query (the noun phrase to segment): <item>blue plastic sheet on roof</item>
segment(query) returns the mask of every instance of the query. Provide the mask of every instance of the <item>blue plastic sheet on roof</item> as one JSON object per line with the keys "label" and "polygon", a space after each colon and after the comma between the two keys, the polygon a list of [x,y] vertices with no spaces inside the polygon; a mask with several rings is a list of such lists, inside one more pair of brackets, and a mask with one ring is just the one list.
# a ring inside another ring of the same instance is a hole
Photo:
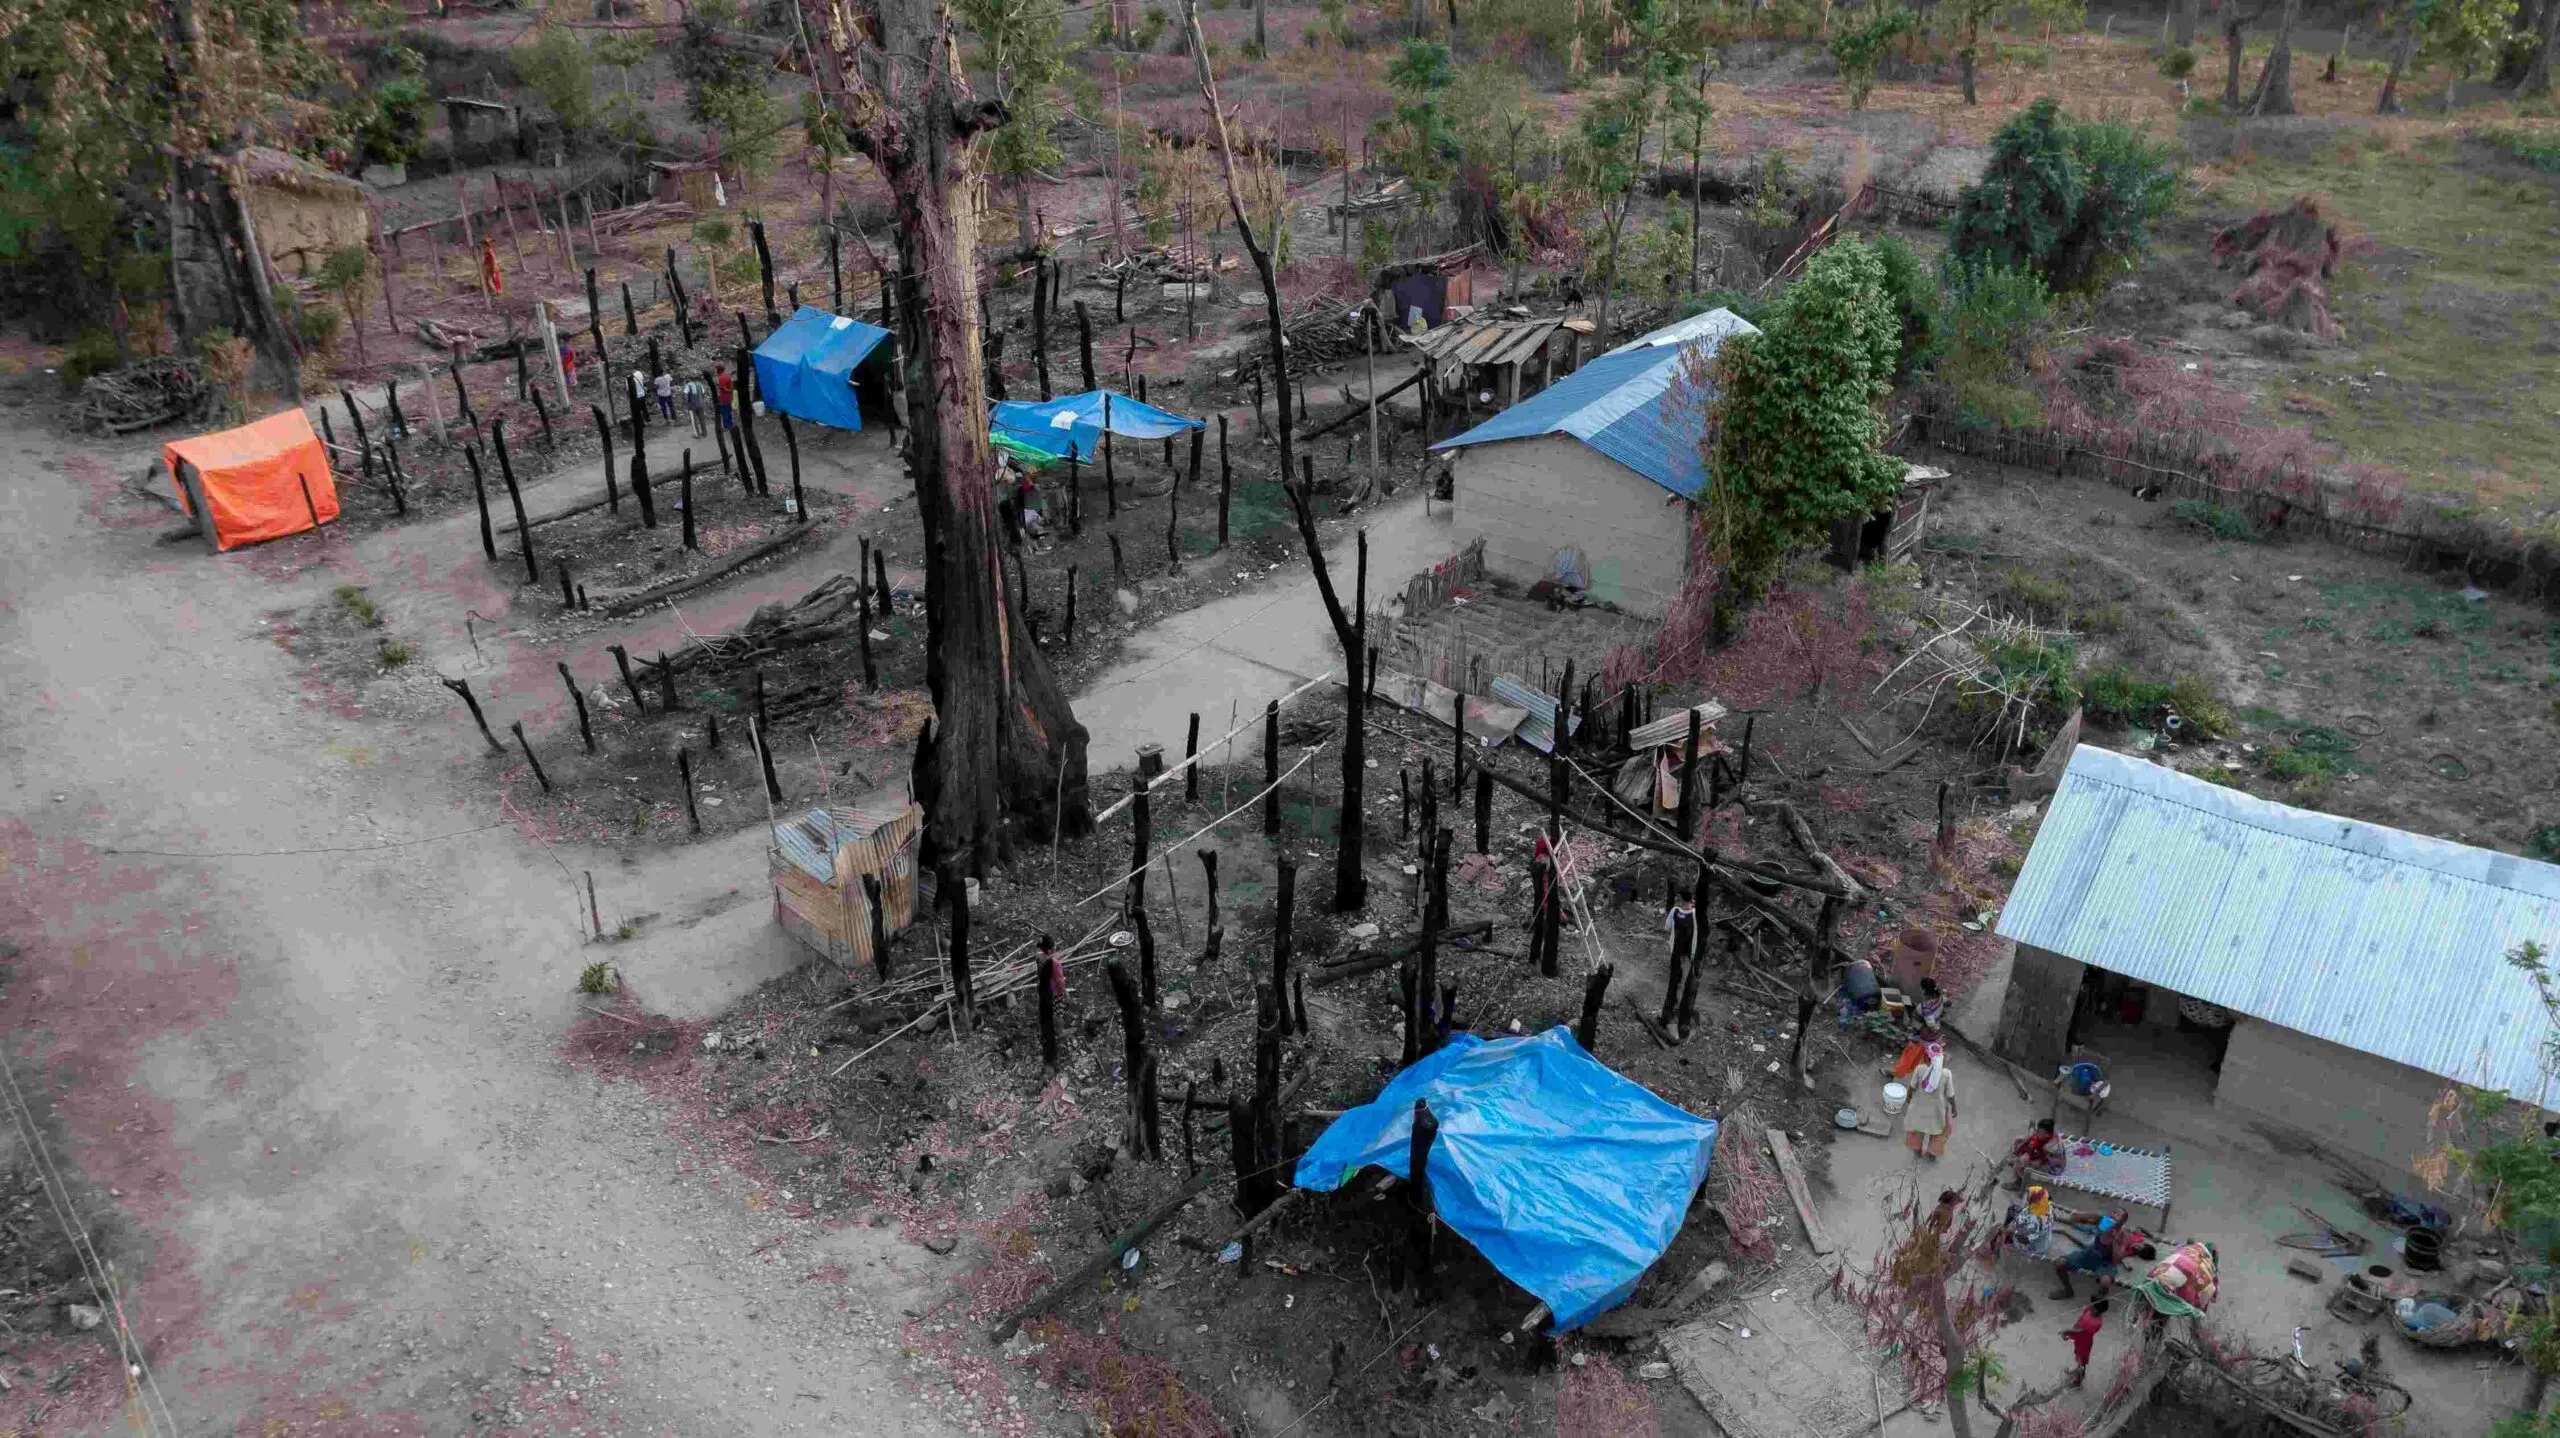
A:
{"label": "blue plastic sheet on roof", "polygon": [[770,409],[800,419],[849,430],[862,429],[862,418],[853,380],[854,372],[890,334],[885,329],[804,305],[754,349],[756,393]]}
{"label": "blue plastic sheet on roof", "polygon": [[1004,402],[991,406],[991,429],[1018,444],[1061,459],[1072,449],[1078,461],[1089,462],[1097,457],[1105,397],[1109,397],[1110,431],[1125,439],[1155,440],[1204,426],[1201,420],[1180,416],[1108,390],[1097,390],[1044,402]]}
{"label": "blue plastic sheet on roof", "polygon": [[1376,1100],[1336,1119],[1306,1152],[1295,1174],[1297,1187],[1331,1192],[1370,1165],[1407,1178],[1415,1099],[1427,1102],[1440,1128],[1427,1162],[1431,1199],[1438,1214],[1502,1273],[1550,1307],[1556,1332],[1571,1330],[1624,1301],[1677,1235],[1713,1153],[1719,1124],[1685,1112],[1601,1064],[1562,1025],[1536,1036],[1485,1041],[1464,1033],[1397,1075]]}

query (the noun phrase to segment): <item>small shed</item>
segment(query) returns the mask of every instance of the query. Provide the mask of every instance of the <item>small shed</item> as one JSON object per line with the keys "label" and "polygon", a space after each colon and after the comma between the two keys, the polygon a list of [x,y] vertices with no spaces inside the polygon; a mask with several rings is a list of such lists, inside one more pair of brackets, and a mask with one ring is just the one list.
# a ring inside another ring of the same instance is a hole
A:
{"label": "small shed", "polygon": [[[1559,375],[1580,368],[1584,340],[1596,330],[1592,321],[1578,317],[1551,317],[1546,319],[1454,322],[1407,341],[1443,385],[1455,381],[1469,390],[1484,388],[1494,391],[1505,408],[1551,385]],[[1535,384],[1524,384],[1531,365],[1536,366]]]}
{"label": "small shed", "polygon": [[255,146],[242,157],[244,194],[260,248],[271,258],[299,257],[301,273],[309,271],[336,249],[365,246],[373,229],[367,190],[361,183],[278,149]]}
{"label": "small shed", "polygon": [[924,813],[906,788],[878,790],[850,806],[823,806],[774,826],[768,856],[778,924],[787,932],[841,967],[875,962],[872,909],[864,878],[877,880],[881,912],[879,930],[883,937],[904,931],[917,913],[917,853]]}
{"label": "small shed", "polygon": [[2262,799],[2137,757],[2083,744],[2074,749],[1996,928],[2017,945],[1993,1047],[2040,1077],[2081,1056],[2099,1064],[2121,1103],[2150,1088],[2210,1090],[2214,1105],[2306,1134],[2338,1151],[2399,1168],[2433,1146],[2429,1109],[2457,1083],[2533,1098],[2542,1092],[2549,1025],[2532,980],[2505,958],[2523,940],[2560,950],[2560,867]]}
{"label": "small shed", "polygon": [[1647,335],[1589,363],[1535,396],[1432,448],[1453,455],[1451,488],[1461,542],[1482,537],[1488,573],[1526,586],[1545,580],[1631,614],[1654,619],[1663,614],[1688,574],[1694,507],[1708,485],[1702,450],[1710,399],[1687,380],[1691,355],[1709,355],[1729,336],[1758,332],[1728,310],[1716,310]]}
{"label": "small shed", "polygon": [[689,204],[699,211],[708,212],[725,206],[725,191],[720,180],[719,165],[713,161],[650,161],[657,200]]}
{"label": "small shed", "polygon": [[1906,558],[1924,537],[1931,497],[1938,485],[1949,477],[1949,471],[1933,466],[1907,464],[1894,502],[1864,519],[1840,520],[1833,526],[1831,560],[1845,570],[1874,561],[1894,562]]}

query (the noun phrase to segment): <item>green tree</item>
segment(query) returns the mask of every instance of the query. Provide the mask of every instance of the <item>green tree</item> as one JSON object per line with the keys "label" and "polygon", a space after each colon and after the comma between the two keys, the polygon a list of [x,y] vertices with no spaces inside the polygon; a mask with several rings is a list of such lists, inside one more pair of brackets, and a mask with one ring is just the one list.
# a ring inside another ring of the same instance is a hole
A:
{"label": "green tree", "polygon": [[1620,268],[1620,245],[1645,166],[1644,147],[1660,112],[1665,85],[1677,72],[1678,57],[1665,47],[1665,31],[1650,0],[1631,0],[1625,19],[1634,38],[1632,65],[1613,88],[1583,108],[1571,161],[1575,180],[1597,200],[1606,237],[1598,321],[1602,333],[1606,335]]}
{"label": "green tree", "polygon": [[[285,0],[166,0],[153,5],[72,0],[10,0],[0,4],[0,54],[8,57],[7,108],[24,140],[21,165],[0,168],[0,210],[36,220],[33,248],[17,240],[16,261],[52,267],[48,255],[73,258],[73,270],[44,275],[45,284],[81,286],[86,308],[110,305],[124,261],[149,253],[165,273],[178,333],[192,339],[226,328],[250,341],[268,385],[299,395],[299,355],[264,266],[238,260],[260,252],[238,165],[252,144],[311,150],[339,132],[344,120],[328,100],[349,88],[343,67],[307,40],[295,5]],[[24,224],[10,223],[0,233],[24,233]]]}
{"label": "green tree", "polygon": [[1443,107],[1443,98],[1451,89],[1456,77],[1446,45],[1411,38],[1388,68],[1387,77],[1396,104],[1377,124],[1380,158],[1411,184],[1420,213],[1431,214],[1452,179],[1460,153],[1457,136]]}
{"label": "green tree", "polygon": [[319,286],[337,299],[344,313],[348,329],[354,334],[359,365],[367,362],[362,325],[362,313],[372,274],[371,256],[362,246],[346,246],[331,251],[325,258],[317,276]]}
{"label": "green tree", "polygon": [[695,117],[712,130],[723,156],[738,169],[742,183],[763,181],[778,154],[783,115],[773,96],[760,79],[713,84],[695,97]]}
{"label": "green tree", "polygon": [[538,96],[563,129],[572,136],[588,133],[596,123],[595,58],[587,45],[565,26],[543,25],[529,41],[515,46],[510,54],[520,79]]}
{"label": "green tree", "polygon": [[2129,124],[2115,121],[2075,121],[2063,114],[2054,98],[2045,95],[2000,128],[1983,178],[1964,194],[1951,233],[1950,253],[1960,260],[2036,271],[2057,294],[2089,290],[2129,265],[2148,249],[2151,228],[2174,201],[2177,171],[2169,151]]}
{"label": "green tree", "polygon": [[1939,11],[1955,36],[1961,94],[1966,105],[1978,104],[1977,86],[1979,54],[1984,26],[2006,7],[2006,0],[1947,0]]}
{"label": "green tree", "polygon": [[1972,425],[2026,427],[2042,417],[2041,404],[2028,384],[2048,338],[2052,307],[2051,292],[2034,272],[1979,262],[1950,262],[1944,277],[1943,352],[1937,359],[1937,376],[1946,386],[1960,422]]}
{"label": "green tree", "polygon": [[1828,48],[1839,67],[1850,110],[1863,109],[1871,93],[1877,68],[1894,40],[1914,32],[1918,23],[1913,13],[1897,4],[1833,38]]}
{"label": "green tree", "polygon": [[1903,465],[1883,452],[1882,407],[1898,357],[1900,323],[1886,290],[1884,265],[1868,243],[1846,235],[1815,255],[1763,314],[1758,334],[1726,339],[1713,360],[1693,363],[1691,385],[1714,396],[1708,445],[1709,493],[1701,522],[1723,573],[1717,599],[1719,632],[1729,632],[1739,607],[1760,596],[1790,551],[1823,538],[1835,521],[1871,514],[1896,494]]}
{"label": "green tree", "polygon": [[1905,382],[1935,351],[1939,284],[1919,257],[1900,236],[1886,232],[1872,242],[1882,272],[1884,290],[1895,308],[1899,344],[1896,363],[1891,378],[1896,385]]}
{"label": "green tree", "polygon": [[1063,0],[957,0],[956,9],[981,46],[980,67],[993,76],[994,94],[1007,103],[1008,115],[984,143],[988,168],[1013,195],[1020,249],[1027,254],[1038,249],[1031,182],[1060,165],[1063,156],[1054,131],[1063,112],[1055,88],[1066,67],[1062,37],[1064,18]]}
{"label": "green tree", "polygon": [[645,108],[634,90],[634,72],[656,53],[656,44],[652,35],[644,31],[632,32],[613,30],[597,36],[589,48],[594,62],[615,72],[618,81],[620,118],[628,122],[645,115]]}

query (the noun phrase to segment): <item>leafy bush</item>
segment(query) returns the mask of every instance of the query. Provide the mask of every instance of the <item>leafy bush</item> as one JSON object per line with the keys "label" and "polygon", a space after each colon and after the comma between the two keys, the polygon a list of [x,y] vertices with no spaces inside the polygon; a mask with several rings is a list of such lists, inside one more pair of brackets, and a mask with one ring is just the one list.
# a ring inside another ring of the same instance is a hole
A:
{"label": "leafy bush", "polygon": [[363,103],[355,110],[353,131],[364,161],[381,164],[405,164],[422,154],[430,96],[422,80],[411,74],[402,74],[370,84]]}
{"label": "leafy bush", "polygon": [[2190,499],[2178,501],[2173,514],[2177,521],[2224,540],[2251,541],[2258,537],[2256,528],[2246,516],[2203,500]]}
{"label": "leafy bush", "polygon": [[594,995],[605,995],[617,991],[620,985],[618,973],[608,964],[601,962],[592,962],[582,968],[577,983],[579,993]]}
{"label": "leafy bush", "polygon": [[1828,50],[1838,64],[1851,110],[1863,109],[1874,85],[1876,69],[1894,39],[1912,33],[1918,26],[1913,13],[1897,4],[1857,27],[1844,30],[1832,40]]}
{"label": "leafy bush", "polygon": [[517,72],[569,134],[579,134],[592,127],[596,114],[594,60],[585,44],[566,26],[542,27],[533,39],[514,48],[512,56]]}
{"label": "leafy bush", "polygon": [[2197,53],[2192,47],[2178,46],[2170,49],[2162,55],[2158,63],[2158,71],[2163,77],[2173,80],[2182,80],[2192,74],[2198,63]]}
{"label": "leafy bush", "polygon": [[89,376],[118,368],[122,361],[113,334],[100,328],[82,331],[67,347],[61,370],[66,387],[76,390]]}
{"label": "leafy bush", "polygon": [[2183,674],[2166,684],[2142,679],[2121,664],[2101,667],[2089,674],[2084,686],[2084,709],[2089,718],[2120,724],[2154,726],[2165,723],[2166,716],[2173,713],[2180,717],[2182,737],[2191,740],[2210,739],[2230,731],[2231,715],[2208,681],[2194,674]]}
{"label": "leafy bush", "polygon": [[2052,316],[2052,296],[2043,280],[2032,271],[1977,261],[1951,263],[1944,274],[1945,304],[1939,324],[1941,352],[1937,367],[1962,423],[1994,427],[2030,427],[2042,421],[2044,411],[2030,380],[2043,360]]}
{"label": "leafy bush", "polygon": [[2493,137],[2514,158],[2538,170],[2549,172],[2560,172],[2560,133],[2527,131],[2494,132]]}
{"label": "leafy bush", "polygon": [[1952,228],[1951,255],[1961,260],[2036,271],[2057,294],[2091,290],[2147,252],[2152,224],[2164,214],[2175,197],[2176,169],[2167,149],[2124,121],[2077,121],[2064,115],[2052,96],[2044,96],[2000,128],[1983,179],[1965,194]]}
{"label": "leafy bush", "polygon": [[[1993,643],[1983,653],[1997,685],[2011,695],[2031,696],[2039,711],[2056,721],[2082,702],[2081,688],[2076,677],[2077,649],[2069,640],[2020,637]],[[1996,706],[2001,700],[1989,694],[1976,694],[1974,704]]]}
{"label": "leafy bush", "polygon": [[385,637],[378,642],[378,657],[385,670],[401,668],[411,662],[414,656],[410,646],[404,641],[395,637]]}
{"label": "leafy bush", "polygon": [[1931,356],[1937,343],[1938,284],[1919,257],[1900,236],[1886,233],[1875,241],[1874,250],[1883,270],[1883,286],[1896,311],[1900,334],[1900,349],[1892,375],[1896,385],[1908,380]]}
{"label": "leafy bush", "polygon": [[325,352],[333,349],[343,325],[343,316],[336,310],[323,305],[298,306],[292,318],[303,350]]}

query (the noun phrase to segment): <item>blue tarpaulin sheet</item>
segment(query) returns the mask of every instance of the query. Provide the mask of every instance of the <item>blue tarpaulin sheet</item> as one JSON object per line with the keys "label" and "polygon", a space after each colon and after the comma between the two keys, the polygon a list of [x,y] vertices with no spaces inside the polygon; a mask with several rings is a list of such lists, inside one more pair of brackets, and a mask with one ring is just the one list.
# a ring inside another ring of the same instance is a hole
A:
{"label": "blue tarpaulin sheet", "polygon": [[1204,426],[1201,420],[1176,415],[1111,391],[1098,390],[1045,402],[1005,402],[992,405],[990,419],[995,433],[1048,455],[1064,458],[1071,445],[1078,461],[1089,462],[1097,457],[1105,397],[1109,398],[1111,432],[1125,439],[1155,440]]}
{"label": "blue tarpaulin sheet", "polygon": [[854,371],[890,334],[884,329],[804,305],[754,350],[756,392],[769,408],[795,418],[849,430],[860,430],[863,422],[853,380]]}
{"label": "blue tarpaulin sheet", "polygon": [[1561,1025],[1537,1036],[1486,1041],[1463,1033],[1396,1076],[1377,1099],[1336,1119],[1306,1152],[1295,1173],[1297,1187],[1331,1192],[1370,1165],[1407,1178],[1414,1101],[1426,1101],[1440,1128],[1427,1162],[1434,1210],[1502,1273],[1550,1307],[1556,1332],[1573,1329],[1624,1301],[1678,1234],[1695,1191],[1706,1177],[1718,1132],[1718,1123],[1689,1114],[1598,1062]]}

